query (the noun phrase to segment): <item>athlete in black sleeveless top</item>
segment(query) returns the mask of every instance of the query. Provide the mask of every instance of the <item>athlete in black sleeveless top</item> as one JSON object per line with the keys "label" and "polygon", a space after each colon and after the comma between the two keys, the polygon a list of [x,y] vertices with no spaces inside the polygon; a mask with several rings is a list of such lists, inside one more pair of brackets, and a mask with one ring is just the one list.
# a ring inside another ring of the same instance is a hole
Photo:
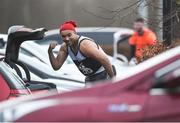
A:
{"label": "athlete in black sleeveless top", "polygon": [[56,70],[60,69],[66,59],[69,54],[70,56],[78,68],[81,72],[81,73],[85,75],[86,77],[85,81],[87,82],[91,82],[100,80],[104,80],[110,78],[112,78],[114,75],[113,71],[112,66],[106,54],[98,44],[97,44],[91,39],[87,37],[77,35],[76,31],[75,30],[76,25],[75,22],[71,21],[67,22],[66,22],[60,26],[60,34],[62,38],[64,43],[62,43],[61,47],[58,54],[56,58],[55,57],[52,52],[52,51],[56,46],[57,44],[52,42],[49,46],[48,52],[50,61],[52,66],[54,70]]}

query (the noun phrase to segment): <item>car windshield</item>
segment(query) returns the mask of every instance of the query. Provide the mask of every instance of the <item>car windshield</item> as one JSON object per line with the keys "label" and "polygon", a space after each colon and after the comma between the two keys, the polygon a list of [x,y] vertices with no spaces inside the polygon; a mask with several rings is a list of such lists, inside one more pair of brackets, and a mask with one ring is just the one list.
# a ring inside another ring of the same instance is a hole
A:
{"label": "car windshield", "polygon": [[10,82],[7,84],[10,84],[12,90],[13,89],[26,89],[25,86],[25,84],[22,79],[18,76],[17,75],[14,70],[9,67],[6,63],[2,62],[0,62],[0,71],[2,75],[3,73],[4,78],[5,76],[6,81]]}

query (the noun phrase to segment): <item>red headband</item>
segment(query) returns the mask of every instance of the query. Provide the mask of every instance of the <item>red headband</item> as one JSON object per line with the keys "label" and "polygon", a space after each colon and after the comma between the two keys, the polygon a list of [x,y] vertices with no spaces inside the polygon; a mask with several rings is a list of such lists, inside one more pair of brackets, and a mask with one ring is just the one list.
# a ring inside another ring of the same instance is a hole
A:
{"label": "red headband", "polygon": [[61,26],[60,24],[60,32],[64,31],[65,30],[71,30],[76,32],[75,27],[77,27],[76,22],[74,21],[68,21],[64,22]]}

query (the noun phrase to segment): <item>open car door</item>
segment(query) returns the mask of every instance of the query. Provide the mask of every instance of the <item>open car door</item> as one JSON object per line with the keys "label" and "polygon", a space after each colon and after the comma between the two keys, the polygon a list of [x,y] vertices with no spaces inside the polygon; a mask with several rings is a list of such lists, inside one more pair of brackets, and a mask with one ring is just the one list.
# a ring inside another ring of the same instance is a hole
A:
{"label": "open car door", "polygon": [[31,40],[39,40],[43,38],[44,36],[45,31],[48,31],[44,28],[33,29],[29,28],[28,28],[24,26],[13,26],[9,28],[8,33],[8,38],[6,50],[5,56],[5,60],[4,61],[10,65],[16,71],[18,75],[22,78],[22,74],[18,66],[21,66],[23,69],[26,75],[27,80],[25,80],[25,82],[29,89],[32,91],[47,90],[47,91],[52,90],[56,90],[57,92],[56,85],[52,83],[50,83],[32,82],[31,80],[30,73],[27,66],[23,63],[18,60],[20,46],[23,42]]}

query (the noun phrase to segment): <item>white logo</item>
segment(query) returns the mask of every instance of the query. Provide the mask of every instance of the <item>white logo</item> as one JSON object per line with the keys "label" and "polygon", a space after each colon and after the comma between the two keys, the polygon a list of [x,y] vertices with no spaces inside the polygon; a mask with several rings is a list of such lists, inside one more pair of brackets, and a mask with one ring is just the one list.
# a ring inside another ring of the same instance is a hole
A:
{"label": "white logo", "polygon": [[90,68],[86,68],[82,63],[79,65],[79,69],[85,74],[89,74],[93,73],[93,70]]}
{"label": "white logo", "polygon": [[139,112],[141,110],[141,106],[136,104],[132,105],[129,105],[125,103],[121,103],[123,104],[112,104],[108,106],[108,111],[111,112]]}

